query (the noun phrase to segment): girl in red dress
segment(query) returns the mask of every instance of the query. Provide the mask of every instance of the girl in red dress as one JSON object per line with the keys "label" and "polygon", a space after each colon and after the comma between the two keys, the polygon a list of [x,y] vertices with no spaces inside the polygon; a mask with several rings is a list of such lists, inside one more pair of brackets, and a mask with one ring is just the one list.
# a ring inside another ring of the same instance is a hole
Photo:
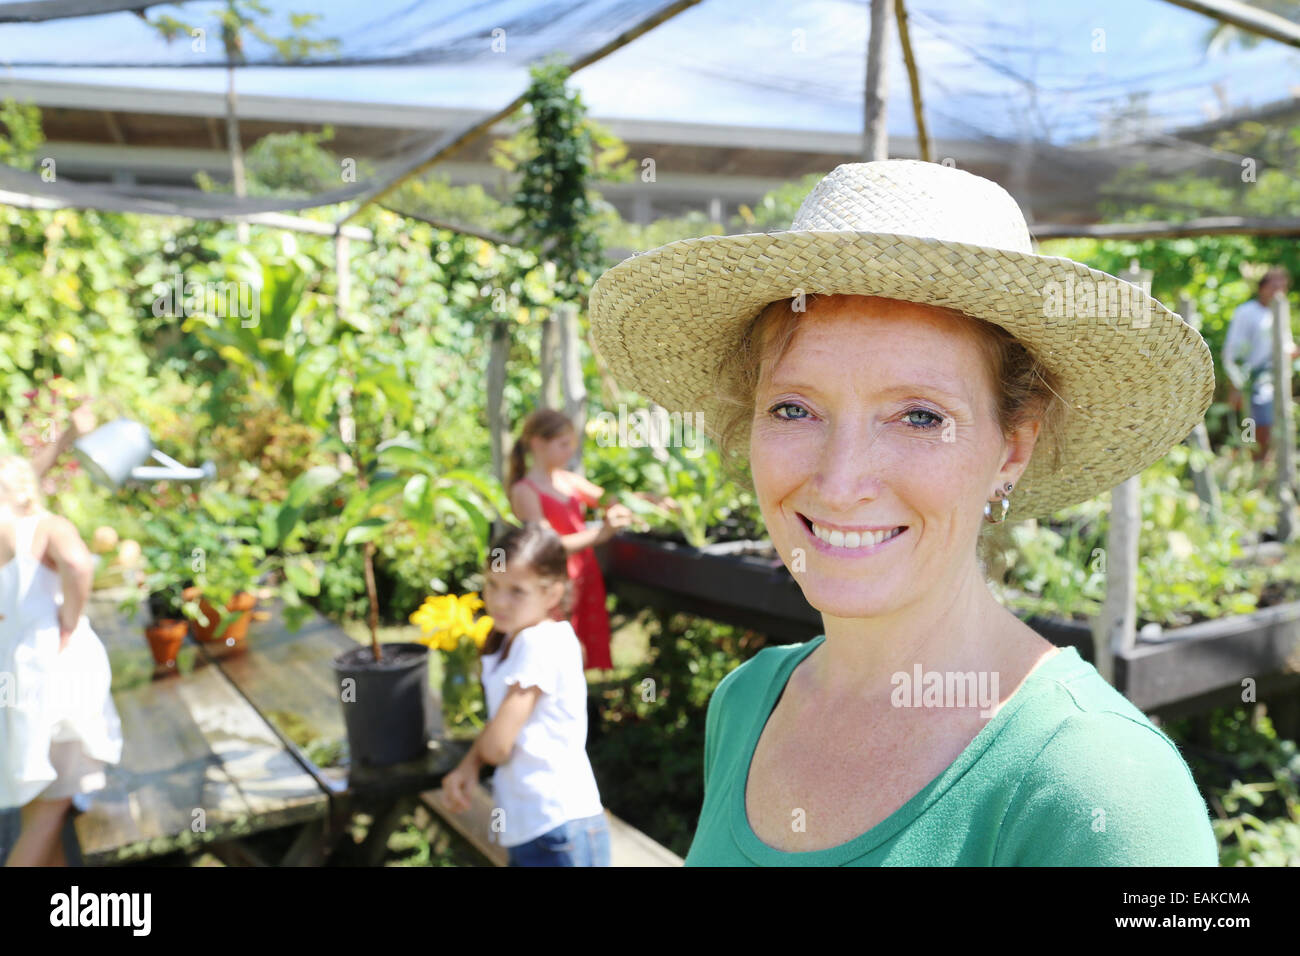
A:
{"label": "girl in red dress", "polygon": [[[559,411],[542,407],[526,417],[521,433],[511,451],[507,485],[513,510],[521,521],[546,521],[559,534],[568,554],[568,573],[573,582],[573,600],[570,621],[582,645],[585,668],[611,669],[609,616],[606,607],[606,590],[593,547],[609,539],[617,529],[628,526],[633,518],[631,511],[618,503],[608,507],[601,528],[587,528],[582,508],[597,507],[604,490],[561,466],[571,459],[577,447],[576,431],[571,421]],[[530,452],[533,466],[529,471],[525,455]]]}

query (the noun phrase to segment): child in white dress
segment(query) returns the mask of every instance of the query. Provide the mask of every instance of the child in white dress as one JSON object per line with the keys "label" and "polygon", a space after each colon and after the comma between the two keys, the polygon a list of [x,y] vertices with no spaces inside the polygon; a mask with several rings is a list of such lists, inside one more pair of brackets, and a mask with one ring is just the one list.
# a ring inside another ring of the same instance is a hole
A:
{"label": "child in white dress", "polygon": [[105,649],[83,612],[91,590],[94,563],[73,524],[42,509],[37,478],[25,459],[9,456],[0,458],[0,809],[21,807],[22,829],[6,860],[6,866],[64,865],[60,830],[73,798],[105,787],[104,765],[120,761],[122,745],[120,722],[110,694],[111,674]]}
{"label": "child in white dress", "polygon": [[547,525],[532,521],[521,527],[509,527],[493,541],[482,594],[494,627],[480,656],[489,721],[461,762],[442,782],[448,805],[456,813],[467,809],[482,766],[493,765],[494,828],[512,866],[610,866],[610,833],[587,751],[587,690],[580,642],[569,620],[555,620],[551,614],[571,597],[566,552],[558,534]]}

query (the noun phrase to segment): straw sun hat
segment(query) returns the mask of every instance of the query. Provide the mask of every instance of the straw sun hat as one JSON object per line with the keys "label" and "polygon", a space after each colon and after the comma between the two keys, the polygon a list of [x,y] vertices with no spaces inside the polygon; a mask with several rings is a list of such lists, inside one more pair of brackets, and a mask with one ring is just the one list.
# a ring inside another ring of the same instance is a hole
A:
{"label": "straw sun hat", "polygon": [[789,231],[682,239],[630,258],[607,270],[593,286],[588,303],[594,346],[618,382],[673,412],[701,413],[706,434],[723,408],[713,397],[716,362],[768,303],[803,293],[874,295],[952,308],[1003,326],[1057,375],[1070,406],[1061,435],[1039,435],[1039,449],[1054,440],[1061,449],[1059,468],[1051,471],[1048,455],[1035,454],[1014,489],[1012,517],[1040,517],[1091,498],[1146,468],[1192,431],[1209,406],[1215,384],[1210,350],[1198,332],[1137,286],[1064,257],[1035,255],[1024,218],[1014,199],[996,183],[953,167],[911,160],[841,164],[818,183],[799,208]]}

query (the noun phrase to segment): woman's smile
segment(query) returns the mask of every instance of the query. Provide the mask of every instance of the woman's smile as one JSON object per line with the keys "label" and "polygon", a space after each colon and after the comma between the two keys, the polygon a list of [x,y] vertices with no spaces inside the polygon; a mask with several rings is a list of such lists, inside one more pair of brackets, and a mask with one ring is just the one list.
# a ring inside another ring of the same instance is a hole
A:
{"label": "woman's smile", "polygon": [[909,530],[906,525],[874,530],[845,532],[818,524],[802,514],[796,512],[809,537],[813,539],[814,546],[821,552],[838,557],[861,557],[873,555],[881,551]]}

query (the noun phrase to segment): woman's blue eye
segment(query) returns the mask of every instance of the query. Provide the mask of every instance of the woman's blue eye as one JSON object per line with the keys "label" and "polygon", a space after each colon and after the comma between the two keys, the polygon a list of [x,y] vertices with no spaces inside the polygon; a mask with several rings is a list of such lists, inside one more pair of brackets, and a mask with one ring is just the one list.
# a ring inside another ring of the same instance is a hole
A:
{"label": "woman's blue eye", "polygon": [[[771,408],[768,412],[780,421],[793,421],[806,420],[808,411],[796,403],[781,403]],[[932,430],[942,424],[944,420],[943,416],[924,408],[913,408],[904,413],[904,418],[915,415],[928,416],[928,420],[918,423],[914,421],[909,421],[909,425],[914,428],[924,430]],[[786,408],[796,409],[806,414],[792,417],[776,413]]]}
{"label": "woman's blue eye", "polygon": [[908,416],[915,415],[923,415],[928,416],[932,421],[928,424],[917,424],[909,422],[912,427],[927,430],[935,428],[944,421],[943,417],[923,408],[915,408],[907,411],[904,415],[905,420]]}
{"label": "woman's blue eye", "polygon": [[790,418],[775,414],[779,409],[788,408],[794,408],[805,412],[808,411],[801,406],[793,403],[782,403],[772,407],[768,412],[779,420],[784,421],[804,420],[802,416],[795,418]]}

